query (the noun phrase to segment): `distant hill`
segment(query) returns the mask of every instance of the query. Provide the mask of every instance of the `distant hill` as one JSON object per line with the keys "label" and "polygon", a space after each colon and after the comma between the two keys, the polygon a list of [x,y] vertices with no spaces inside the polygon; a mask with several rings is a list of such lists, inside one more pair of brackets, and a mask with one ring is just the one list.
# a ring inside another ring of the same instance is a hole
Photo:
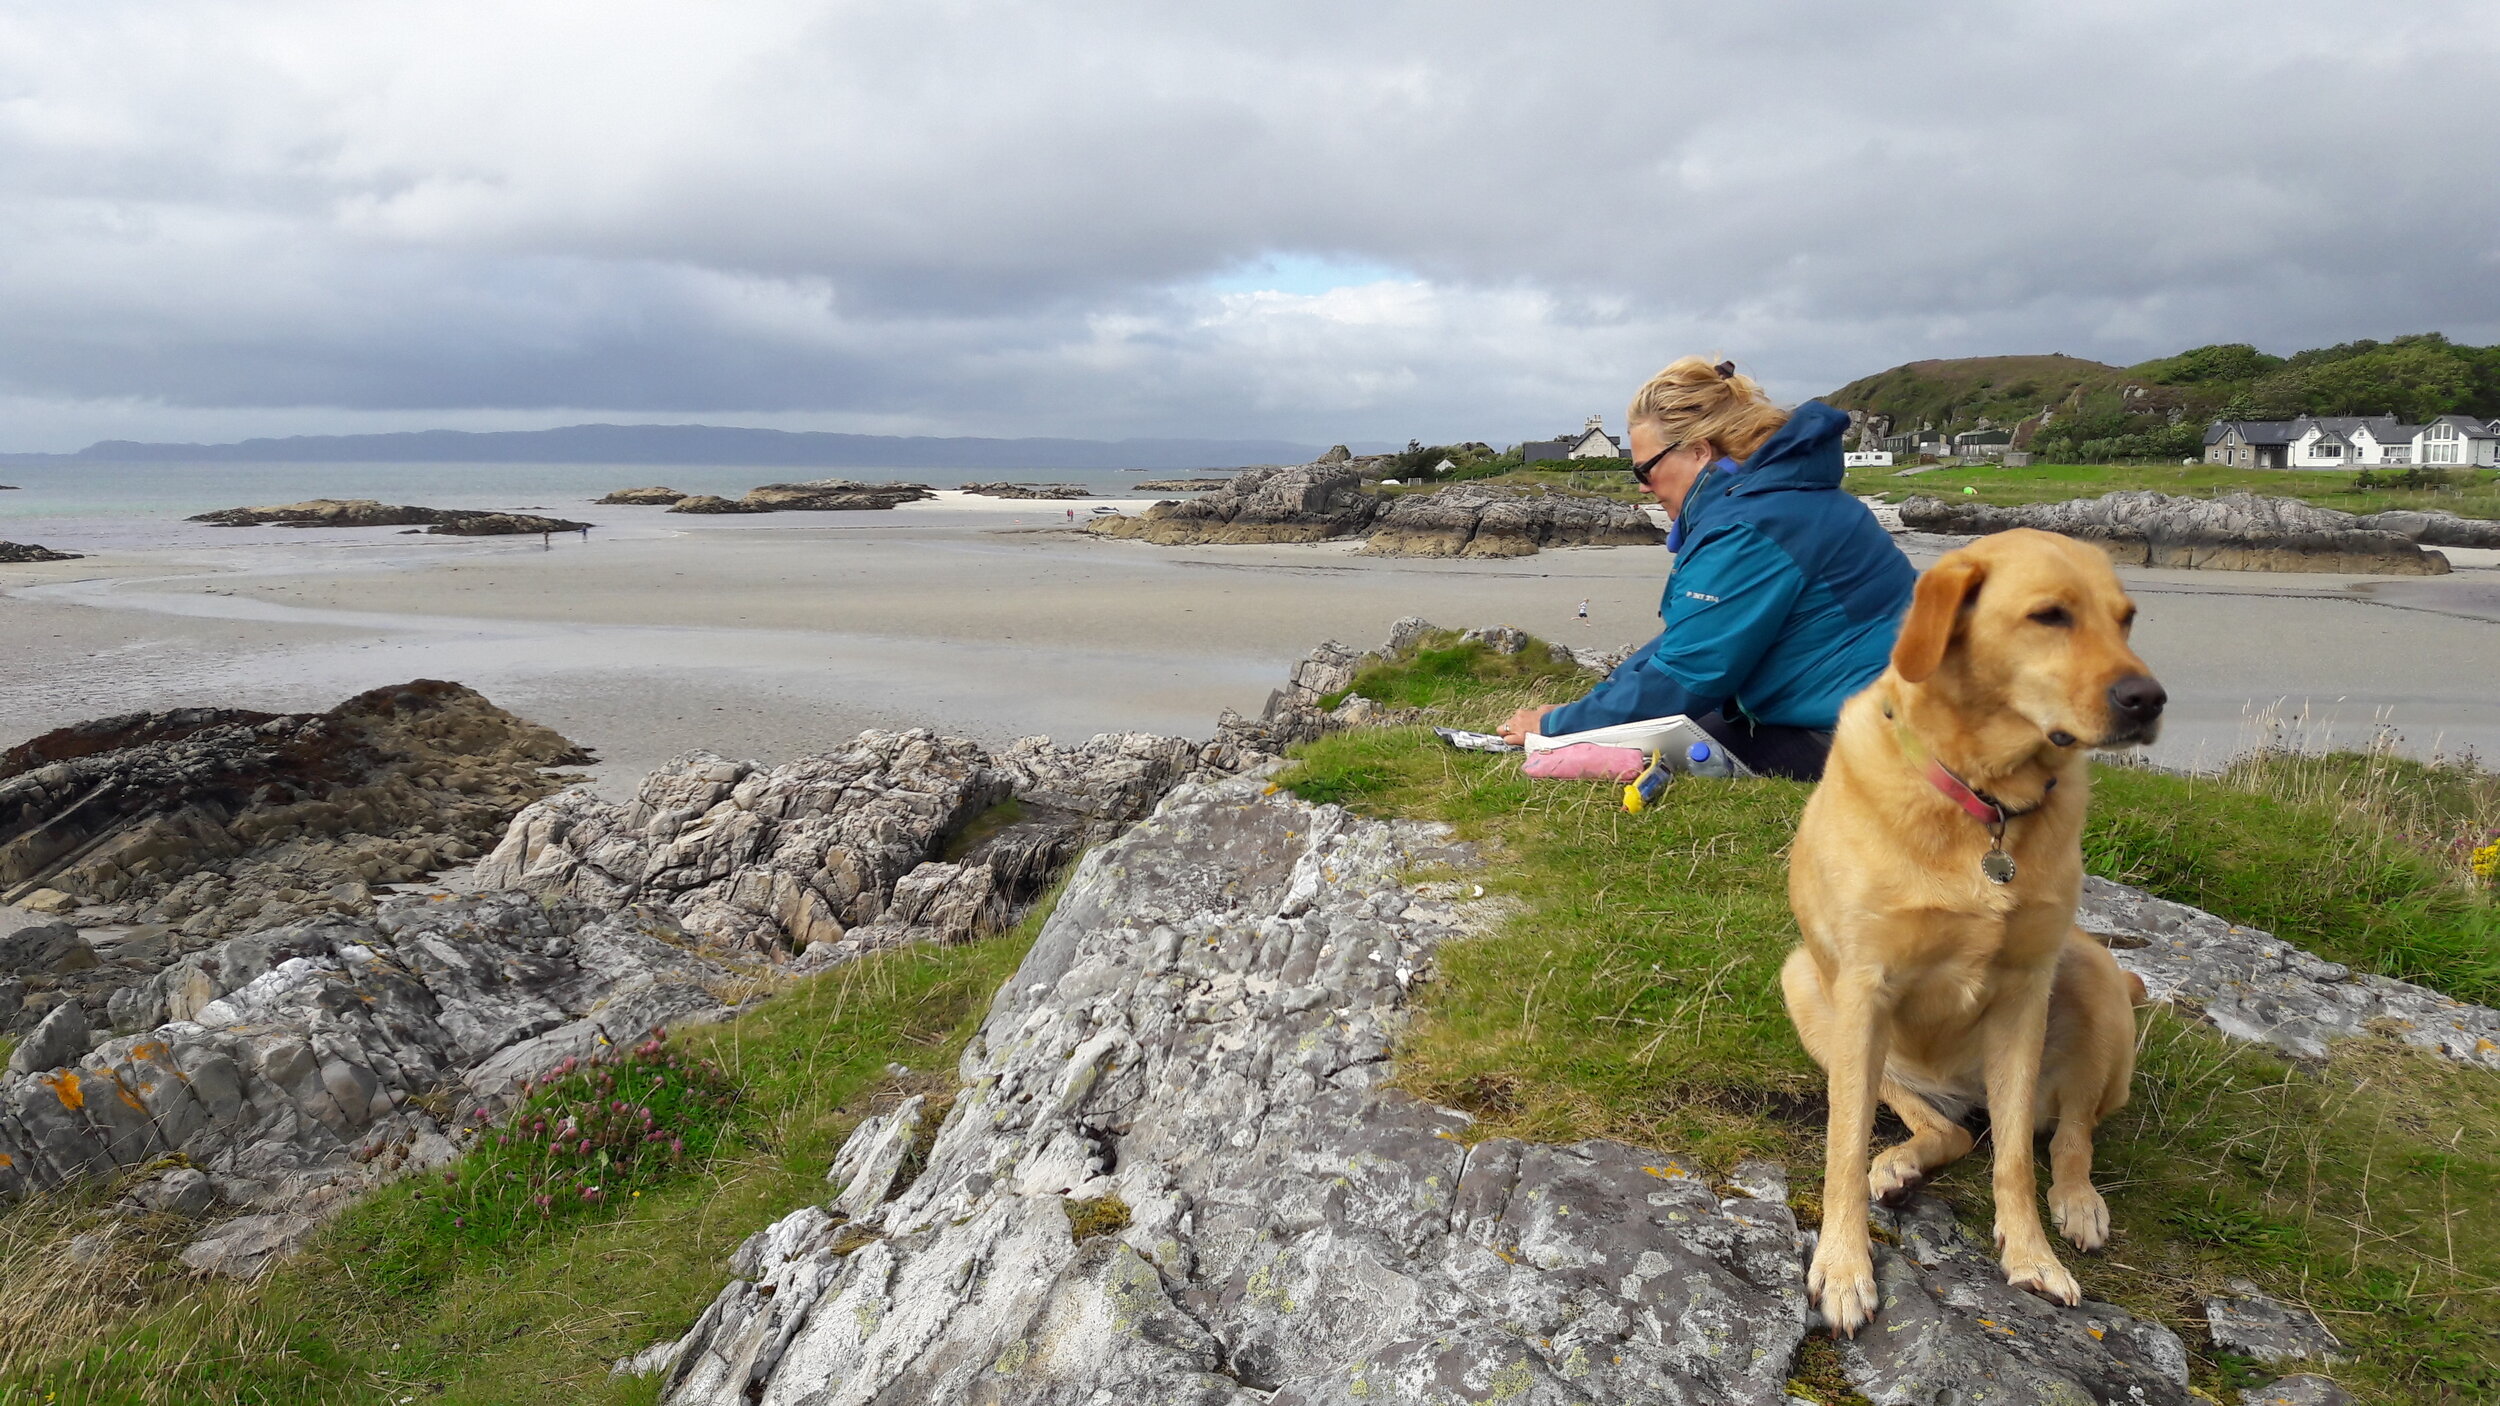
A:
{"label": "distant hill", "polygon": [[960,470],[1014,470],[1092,468],[1187,469],[1309,462],[1323,447],[1269,440],[1131,439],[1112,442],[1049,438],[903,437],[694,425],[590,425],[533,431],[475,432],[435,430],[402,433],[250,439],[230,445],[102,441],[70,454],[0,454],[0,463],[118,462],[557,463]]}
{"label": "distant hill", "polygon": [[2366,339],[2277,357],[2247,344],[2212,344],[2124,368],[2062,355],[1979,357],[1912,362],[1855,381],[1823,398],[1840,409],[1862,412],[1870,431],[1897,433],[1930,426],[1946,434],[1977,427],[1983,417],[2050,461],[2092,462],[2189,457],[2200,450],[2204,427],[2215,418],[2284,419],[2302,415],[2393,414],[2413,424],[2447,413],[2500,417],[2500,346],[2477,347],[2425,332],[2382,342]]}
{"label": "distant hill", "polygon": [[1973,428],[1982,417],[2007,429],[2046,410],[2096,393],[2117,391],[2126,383],[2127,369],[2080,358],[2052,354],[1937,359],[1908,363],[1852,382],[1822,399],[1837,408],[1888,417],[1897,432],[1931,425],[1946,433]]}

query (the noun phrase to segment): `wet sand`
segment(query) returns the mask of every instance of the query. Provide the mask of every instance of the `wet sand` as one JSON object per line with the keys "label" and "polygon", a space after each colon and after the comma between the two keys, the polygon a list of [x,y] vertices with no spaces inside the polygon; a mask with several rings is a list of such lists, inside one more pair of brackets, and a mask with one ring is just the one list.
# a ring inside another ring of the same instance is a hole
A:
{"label": "wet sand", "polygon": [[[1403,614],[1453,625],[1508,623],[1562,641],[1611,647],[1652,633],[1665,553],[1647,549],[1579,549],[1491,563],[1360,558],[1349,545],[1168,549],[1070,532],[1065,505],[952,497],[889,512],[688,519],[645,509],[590,508],[591,538],[448,540],[370,529],[301,534],[304,540],[0,568],[0,746],[68,722],[132,709],[192,704],[319,709],[361,689],[423,677],[457,679],[599,751],[602,786],[622,789],[666,756],[696,748],[772,761],[822,748],[866,727],[937,726],[994,742],[1038,732],[1068,738],[1132,728],[1204,737],[1222,707],[1255,712],[1297,657],[1323,637],[1370,646]],[[2129,570],[2143,613],[2138,644],[2174,693],[2173,722],[2157,758],[2182,766],[2213,762],[2247,742],[2249,714],[2275,705],[2312,714],[2312,734],[2358,743],[2383,713],[2415,751],[2500,748],[2500,569],[2478,566],[2436,579]]]}

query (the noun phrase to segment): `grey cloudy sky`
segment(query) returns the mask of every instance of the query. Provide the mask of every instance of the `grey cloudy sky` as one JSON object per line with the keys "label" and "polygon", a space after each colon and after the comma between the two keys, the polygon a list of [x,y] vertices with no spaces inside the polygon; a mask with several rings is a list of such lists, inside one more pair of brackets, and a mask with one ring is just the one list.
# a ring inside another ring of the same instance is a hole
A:
{"label": "grey cloudy sky", "polygon": [[1792,398],[1919,356],[2059,351],[2125,361],[2219,339],[2280,349],[2423,329],[2500,341],[2500,5],[2473,3],[1771,3],[1060,3],[292,3],[0,0],[0,449],[68,449],[91,441],[662,418],[899,433],[1514,439],[1620,409],[1644,374],[1682,350],[1725,351]]}

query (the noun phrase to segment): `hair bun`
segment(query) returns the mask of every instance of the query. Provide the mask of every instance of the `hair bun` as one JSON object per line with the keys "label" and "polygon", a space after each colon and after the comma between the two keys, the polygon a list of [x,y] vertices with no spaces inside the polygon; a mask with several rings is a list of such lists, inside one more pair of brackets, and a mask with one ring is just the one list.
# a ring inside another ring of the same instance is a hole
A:
{"label": "hair bun", "polygon": [[1736,373],[1736,367],[1732,360],[1719,362],[1713,369],[1722,380],[1732,379]]}

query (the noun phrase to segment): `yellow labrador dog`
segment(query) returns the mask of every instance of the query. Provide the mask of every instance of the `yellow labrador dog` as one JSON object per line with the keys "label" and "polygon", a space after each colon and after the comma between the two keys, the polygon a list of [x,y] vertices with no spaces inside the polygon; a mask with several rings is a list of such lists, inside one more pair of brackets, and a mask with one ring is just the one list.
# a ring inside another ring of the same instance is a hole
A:
{"label": "yellow labrador dog", "polygon": [[[1787,1005],[1805,1046],[1827,1073],[1830,1100],[1823,1222],[1807,1290],[1837,1333],[1853,1334],[1878,1307],[1867,1216],[1869,1194],[1895,1201],[1974,1145],[1954,1114],[1983,1102],[1991,1112],[1996,1241],[2009,1282],[2073,1306],[2081,1291],[2052,1248],[2039,1216],[2031,1134],[2053,1120],[2051,1206],[2062,1234],[2087,1251],[2107,1240],[2108,1208],[2089,1182],[2093,1127],[2126,1101],[2136,1039],[2131,999],[2142,987],[2073,924],[2083,874],[2079,838],[2088,796],[2087,750],[2152,742],[2167,695],[2128,644],[2135,609],[2100,549],[2050,533],[2017,529],[1985,538],[1946,556],[1920,578],[1887,672],[1843,708],[1825,775],[1806,807],[1791,857],[1790,894],[1804,940],[1782,970]],[[1878,1097],[1897,1111],[1913,1136],[1869,1160]]]}

